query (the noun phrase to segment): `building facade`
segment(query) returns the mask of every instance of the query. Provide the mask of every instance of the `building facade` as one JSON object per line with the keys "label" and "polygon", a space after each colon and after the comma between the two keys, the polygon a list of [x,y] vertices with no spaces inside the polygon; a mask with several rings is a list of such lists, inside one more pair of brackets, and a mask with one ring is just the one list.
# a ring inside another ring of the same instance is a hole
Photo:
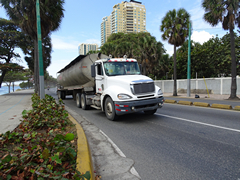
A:
{"label": "building facade", "polygon": [[141,32],[147,32],[146,29],[146,10],[144,4],[143,6],[141,2],[133,1],[135,0],[130,0],[130,2],[124,1],[121,3],[114,5],[113,8],[111,21],[112,33],[122,32],[126,33],[131,32],[136,32],[134,33]]}
{"label": "building facade", "polygon": [[101,28],[101,43],[102,45],[106,42],[108,37],[110,36],[111,32],[111,15],[109,16],[107,16],[102,19]]}
{"label": "building facade", "polygon": [[[147,32],[146,27],[146,9],[144,5],[140,2],[132,0],[129,1],[131,2],[124,1],[120,3],[113,6],[113,10],[110,16],[107,17],[108,18],[110,18],[110,29],[108,29],[108,33],[109,31],[111,32],[109,35],[113,33],[123,32],[126,33],[132,32],[136,33],[141,32]],[[102,45],[107,41],[107,37],[105,40],[104,37],[104,27],[108,27],[103,25],[105,21],[106,23],[106,17],[105,18],[104,16],[101,26],[101,39]],[[108,20],[107,22],[109,23],[109,19]]]}
{"label": "building facade", "polygon": [[98,49],[98,45],[96,44],[89,44],[83,43],[78,46],[79,55],[85,55],[90,51],[97,51]]}

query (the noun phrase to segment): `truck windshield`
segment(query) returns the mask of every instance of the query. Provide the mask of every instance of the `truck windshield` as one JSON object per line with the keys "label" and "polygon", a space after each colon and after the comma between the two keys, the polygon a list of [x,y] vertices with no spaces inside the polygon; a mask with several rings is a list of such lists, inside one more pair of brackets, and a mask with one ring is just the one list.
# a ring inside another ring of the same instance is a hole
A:
{"label": "truck windshield", "polygon": [[126,75],[139,75],[140,73],[139,67],[137,62],[105,62],[104,65],[104,69],[107,76]]}

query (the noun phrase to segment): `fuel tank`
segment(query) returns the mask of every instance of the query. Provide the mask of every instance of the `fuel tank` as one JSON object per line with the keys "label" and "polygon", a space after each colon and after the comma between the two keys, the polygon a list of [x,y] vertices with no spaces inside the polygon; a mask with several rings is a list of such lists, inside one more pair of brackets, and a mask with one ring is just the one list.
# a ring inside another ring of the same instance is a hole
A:
{"label": "fuel tank", "polygon": [[71,62],[65,67],[58,72],[59,73],[60,73],[57,78],[57,82],[62,86],[64,86],[64,88],[71,87],[75,87],[75,88],[79,86],[79,88],[84,87],[93,87],[94,85],[94,78],[91,77],[91,66],[96,60],[101,59],[103,59],[110,58],[106,55],[102,54],[98,53],[100,54],[80,55]]}

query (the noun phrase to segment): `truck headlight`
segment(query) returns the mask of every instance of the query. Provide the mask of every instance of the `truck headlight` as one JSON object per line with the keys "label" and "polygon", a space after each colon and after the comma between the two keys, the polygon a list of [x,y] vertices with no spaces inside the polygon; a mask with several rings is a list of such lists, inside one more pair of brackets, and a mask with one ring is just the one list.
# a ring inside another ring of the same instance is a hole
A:
{"label": "truck headlight", "polygon": [[126,94],[119,94],[117,95],[118,99],[122,100],[131,99],[132,97]]}
{"label": "truck headlight", "polygon": [[158,95],[161,96],[163,95],[163,93],[161,89],[158,90]]}

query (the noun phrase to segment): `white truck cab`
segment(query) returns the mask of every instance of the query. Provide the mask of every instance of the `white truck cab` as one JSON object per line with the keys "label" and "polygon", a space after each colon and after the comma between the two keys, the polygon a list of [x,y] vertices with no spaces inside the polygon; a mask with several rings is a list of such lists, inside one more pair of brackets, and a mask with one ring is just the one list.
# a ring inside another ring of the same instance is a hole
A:
{"label": "white truck cab", "polygon": [[[141,75],[137,60],[125,58],[112,58],[102,59],[95,61],[91,68],[91,73],[93,78],[95,78],[95,87],[96,95],[93,99],[93,106],[101,107],[102,111],[105,111],[107,118],[111,120],[115,120],[119,115],[141,111],[143,111],[147,114],[154,114],[160,106],[162,107],[164,100],[163,94],[160,88],[154,84],[153,80],[147,76]],[[98,103],[95,101],[100,101]]]}

